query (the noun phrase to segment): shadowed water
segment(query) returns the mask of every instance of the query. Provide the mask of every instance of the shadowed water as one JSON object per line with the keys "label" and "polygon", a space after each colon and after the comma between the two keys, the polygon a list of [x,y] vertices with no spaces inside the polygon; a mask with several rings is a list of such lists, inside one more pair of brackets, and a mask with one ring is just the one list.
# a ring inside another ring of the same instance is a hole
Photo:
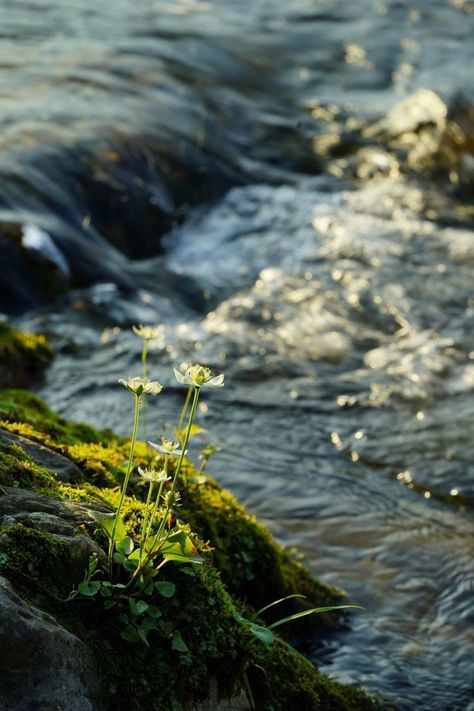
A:
{"label": "shadowed water", "polygon": [[[133,322],[162,323],[164,336],[150,351],[151,372],[168,387],[148,408],[149,435],[158,436],[162,422],[175,422],[183,391],[172,381],[171,364],[199,360],[226,374],[225,389],[205,395],[199,417],[209,439],[223,446],[209,469],[265,521],[281,540],[302,550],[313,572],[341,587],[368,610],[353,615],[351,629],[315,648],[313,658],[327,674],[382,695],[401,710],[468,711],[474,697],[473,519],[474,245],[466,187],[470,185],[468,108],[456,119],[461,137],[448,162],[431,144],[448,132],[447,112],[472,95],[472,2],[345,2],[171,3],[154,7],[149,3],[15,2],[1,7],[1,77],[0,220],[21,230],[8,245],[26,241],[29,257],[19,266],[33,275],[40,257],[62,274],[60,303],[50,307],[41,279],[3,299],[6,308],[29,308],[18,322],[51,333],[58,353],[39,394],[66,415],[128,432],[132,416],[130,398],[117,379],[140,373],[140,344],[128,329]],[[420,93],[410,106],[392,110],[395,101],[421,88],[437,91]]]}

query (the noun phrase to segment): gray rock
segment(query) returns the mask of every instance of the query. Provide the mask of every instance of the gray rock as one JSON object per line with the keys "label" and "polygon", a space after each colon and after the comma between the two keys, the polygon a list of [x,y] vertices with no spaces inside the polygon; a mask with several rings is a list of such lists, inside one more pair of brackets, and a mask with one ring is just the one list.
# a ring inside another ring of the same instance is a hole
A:
{"label": "gray rock", "polygon": [[16,595],[10,583],[5,578],[0,578],[0,708],[4,711],[101,711],[99,681],[92,658],[85,644],[61,626],[55,618],[29,605]]}
{"label": "gray rock", "polygon": [[53,497],[40,494],[24,489],[2,486],[0,493],[0,515],[15,516],[19,514],[32,513],[36,514],[41,513],[56,517],[67,523],[78,524],[82,523],[88,519],[88,513],[89,509],[104,510],[101,506],[66,500],[60,500]]}
{"label": "gray rock", "polygon": [[6,430],[0,429],[0,444],[7,446],[16,445],[22,447],[25,452],[39,465],[49,470],[55,478],[66,483],[76,483],[82,480],[83,476],[81,470],[70,460],[63,456],[40,444],[34,442],[24,437],[10,432]]}
{"label": "gray rock", "polygon": [[[0,522],[5,525],[20,524],[30,528],[38,529],[54,535],[57,539],[69,545],[70,554],[67,574],[72,581],[82,576],[92,553],[96,554],[99,560],[105,560],[105,554],[98,544],[85,533],[78,529],[77,525],[89,519],[88,511],[92,508],[99,509],[100,507],[69,501],[62,501],[26,490],[7,487],[2,487],[3,494],[0,498]],[[0,535],[0,547],[9,540],[8,530]]]}

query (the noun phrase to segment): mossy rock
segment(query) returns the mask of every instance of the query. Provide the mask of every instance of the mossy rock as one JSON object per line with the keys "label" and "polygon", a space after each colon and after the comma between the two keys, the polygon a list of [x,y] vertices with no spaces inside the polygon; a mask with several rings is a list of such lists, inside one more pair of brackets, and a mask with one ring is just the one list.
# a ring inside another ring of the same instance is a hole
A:
{"label": "mossy rock", "polygon": [[23,386],[28,385],[39,377],[52,359],[52,352],[45,336],[16,330],[5,323],[0,323],[0,387]]}
{"label": "mossy rock", "polygon": [[[249,617],[261,606],[277,598],[297,592],[306,594],[310,605],[325,605],[339,600],[342,593],[317,582],[295,556],[284,551],[267,530],[211,478],[199,476],[189,461],[181,487],[183,507],[176,511],[205,561],[200,566],[167,565],[163,571],[164,579],[176,585],[176,594],[159,600],[161,627],[150,636],[150,647],[123,641],[117,617],[106,611],[99,599],[78,598],[65,603],[68,593],[81,582],[88,550],[100,551],[107,541],[86,512],[87,506],[113,510],[116,505],[129,442],[108,431],[100,431],[62,419],[35,396],[19,390],[0,390],[0,417],[3,430],[38,442],[74,463],[82,472],[81,481],[61,482],[50,468],[35,460],[34,449],[27,451],[18,443],[0,443],[0,509],[5,524],[0,532],[0,573],[10,580],[27,603],[52,615],[73,637],[86,644],[101,678],[101,699],[97,709],[176,711],[196,708],[216,685],[218,697],[229,698],[241,692],[246,678],[257,709],[274,711],[296,708],[306,711],[374,711],[376,703],[360,691],[337,684],[318,674],[315,668],[281,641],[268,645],[254,637],[238,616]],[[124,506],[124,517],[131,536],[139,531],[144,508],[144,486],[135,479]],[[147,463],[150,456],[143,444],[138,445],[135,465]],[[177,632],[186,646],[173,644]],[[322,626],[335,623],[318,616]]]}

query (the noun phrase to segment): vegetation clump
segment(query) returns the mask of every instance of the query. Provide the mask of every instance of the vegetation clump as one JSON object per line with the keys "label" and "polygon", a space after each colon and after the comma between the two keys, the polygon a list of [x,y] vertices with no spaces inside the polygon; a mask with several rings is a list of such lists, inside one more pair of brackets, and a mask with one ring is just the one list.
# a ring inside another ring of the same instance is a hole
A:
{"label": "vegetation clump", "polygon": [[[210,686],[217,683],[218,695],[227,698],[245,690],[248,708],[277,711],[289,708],[362,711],[377,708],[363,692],[341,686],[320,676],[312,665],[272,630],[291,619],[300,619],[340,601],[342,594],[315,581],[303,565],[274,541],[270,533],[202,469],[197,470],[187,456],[188,442],[196,431],[193,422],[201,389],[222,387],[224,378],[199,365],[174,372],[178,381],[189,388],[174,437],[163,436],[161,444],[140,442],[137,437],[142,398],[160,393],[161,385],[144,377],[122,381],[134,398],[134,425],[131,440],[62,419],[35,396],[20,390],[0,390],[0,427],[21,439],[0,442],[0,505],[16,492],[34,492],[42,496],[38,515],[6,516],[0,532],[0,573],[7,576],[26,600],[56,617],[63,626],[85,642],[93,654],[100,672],[104,709],[146,709],[179,711],[207,698]],[[21,436],[41,444],[77,465],[81,473],[78,481],[61,481],[48,464],[37,460],[22,447]],[[273,599],[281,597],[288,617],[275,623]],[[54,503],[56,515],[44,514],[48,501]],[[321,627],[335,622],[320,616]],[[290,607],[306,596],[303,606]]]}

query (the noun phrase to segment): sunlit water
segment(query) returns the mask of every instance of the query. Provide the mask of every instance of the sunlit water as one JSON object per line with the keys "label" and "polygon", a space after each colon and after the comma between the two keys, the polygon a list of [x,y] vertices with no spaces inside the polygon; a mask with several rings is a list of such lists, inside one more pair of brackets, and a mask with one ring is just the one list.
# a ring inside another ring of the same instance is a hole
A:
{"label": "sunlit water", "polygon": [[0,7],[1,65],[0,222],[20,225],[29,254],[55,264],[57,281],[71,285],[59,307],[45,308],[45,288],[10,269],[8,276],[18,287],[10,303],[29,309],[19,322],[51,333],[58,353],[39,394],[66,415],[128,432],[131,401],[116,379],[140,372],[140,344],[128,327],[137,322],[163,323],[163,337],[150,352],[151,372],[168,387],[148,409],[149,434],[158,435],[161,423],[175,421],[182,393],[172,379],[171,364],[199,360],[226,374],[226,387],[203,398],[200,421],[209,433],[203,437],[224,447],[211,463],[211,471],[265,521],[280,539],[303,550],[314,573],[345,590],[368,611],[352,615],[351,628],[314,651],[314,659],[328,675],[378,693],[403,710],[462,711],[474,708],[474,564],[473,559],[474,443],[473,232],[445,196],[432,200],[433,184],[403,171],[390,151],[362,163],[357,189],[343,181],[351,167],[318,151],[336,134],[347,133],[345,144],[356,145],[362,127],[387,114],[394,101],[420,88],[437,90],[449,104],[458,91],[473,94],[472,2],[277,2],[230,3],[70,2],[16,2]]}

